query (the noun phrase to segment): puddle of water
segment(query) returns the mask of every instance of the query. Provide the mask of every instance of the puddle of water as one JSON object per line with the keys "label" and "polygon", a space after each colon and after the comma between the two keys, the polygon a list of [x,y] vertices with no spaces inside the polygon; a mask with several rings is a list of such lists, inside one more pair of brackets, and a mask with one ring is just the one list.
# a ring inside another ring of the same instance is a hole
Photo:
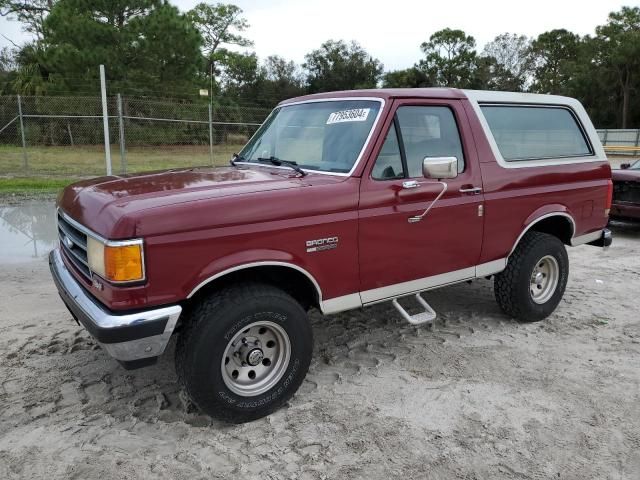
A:
{"label": "puddle of water", "polygon": [[40,260],[46,257],[50,251],[54,248],[57,238],[55,215],[55,206],[53,202],[32,202],[14,206],[0,207],[0,264],[21,263]]}

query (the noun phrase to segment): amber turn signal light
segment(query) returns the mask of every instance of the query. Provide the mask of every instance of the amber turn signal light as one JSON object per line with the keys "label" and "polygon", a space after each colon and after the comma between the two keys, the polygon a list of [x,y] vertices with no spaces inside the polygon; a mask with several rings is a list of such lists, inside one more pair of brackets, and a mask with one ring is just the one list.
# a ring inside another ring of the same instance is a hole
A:
{"label": "amber turn signal light", "polygon": [[144,276],[142,256],[142,246],[139,244],[119,246],[110,246],[108,245],[104,247],[104,255],[105,275],[107,280],[118,282],[127,282],[131,281],[142,280]]}

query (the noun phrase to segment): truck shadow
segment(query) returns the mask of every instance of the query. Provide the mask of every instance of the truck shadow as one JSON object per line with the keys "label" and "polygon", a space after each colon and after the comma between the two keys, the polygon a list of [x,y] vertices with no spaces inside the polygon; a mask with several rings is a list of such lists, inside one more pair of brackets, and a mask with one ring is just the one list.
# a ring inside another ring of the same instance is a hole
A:
{"label": "truck shadow", "polygon": [[[501,343],[497,337],[505,330],[517,330],[518,323],[502,313],[494,300],[492,281],[480,279],[468,284],[459,284],[424,293],[423,296],[439,315],[432,324],[412,325],[405,321],[390,302],[380,304],[363,309],[330,316],[323,316],[316,312],[311,315],[315,338],[314,359],[307,380],[317,386],[347,382],[361,374],[387,368],[401,372],[412,371],[415,356],[434,356],[434,369],[439,363],[437,358],[442,350],[452,348],[462,348],[475,342],[479,332],[496,332],[488,336],[482,333],[477,343],[485,345]],[[400,301],[410,314],[420,312],[420,307],[411,296]],[[439,377],[442,372],[418,371],[419,375],[428,376],[432,373]]]}
{"label": "truck shadow", "polygon": [[608,228],[610,228],[613,234],[614,242],[613,246],[615,246],[615,238],[621,238],[636,239],[640,238],[640,221],[633,221],[611,220],[609,223]]}
{"label": "truck shadow", "polygon": [[[323,402],[327,392],[353,385],[354,391],[360,391],[362,382],[375,385],[377,375],[389,374],[406,377],[411,382],[420,377],[429,382],[435,379],[473,377],[475,366],[468,362],[454,361],[466,349],[486,349],[488,353],[515,335],[525,336],[541,327],[520,324],[503,314],[495,302],[491,280],[479,279],[469,284],[463,283],[428,292],[423,295],[439,315],[434,324],[414,326],[407,323],[389,302],[362,309],[326,316],[315,310],[309,313],[316,343],[309,372],[297,396],[291,401],[291,405],[312,405],[314,401]],[[98,421],[106,414],[119,422],[180,423],[198,427],[231,428],[200,413],[180,388],[174,366],[175,336],[157,364],[140,370],[126,371],[93,341],[84,330],[69,323],[63,332],[50,342],[44,342],[37,352],[31,350],[28,361],[37,362],[40,377],[51,378],[52,386],[58,393],[51,398],[57,408],[71,409],[69,413]],[[402,302],[410,313],[418,305],[407,299]]]}
{"label": "truck shadow", "polygon": [[[379,369],[388,367],[400,371],[407,369],[416,353],[435,356],[440,348],[447,348],[478,331],[490,331],[497,328],[517,328],[515,322],[500,312],[493,298],[492,282],[482,279],[470,285],[460,284],[425,293],[425,297],[439,314],[434,325],[413,326],[404,321],[390,303],[325,317],[315,310],[309,313],[315,338],[314,355],[310,370],[297,398],[313,401],[315,390],[323,386],[330,388],[339,383],[357,383],[363,375],[375,375]],[[211,426],[225,429],[225,424],[212,420],[198,411],[180,388],[174,366],[175,336],[157,364],[140,370],[126,371],[104,351],[81,329],[70,326],[48,346],[43,344],[39,356],[48,357],[45,365],[39,366],[64,377],[55,382],[60,385],[61,393],[56,402],[68,408],[79,409],[84,418],[98,418],[106,413],[118,421],[126,422],[132,420],[153,423],[160,421],[167,423],[181,422],[194,426]],[[413,309],[409,301],[405,301],[408,311]]]}

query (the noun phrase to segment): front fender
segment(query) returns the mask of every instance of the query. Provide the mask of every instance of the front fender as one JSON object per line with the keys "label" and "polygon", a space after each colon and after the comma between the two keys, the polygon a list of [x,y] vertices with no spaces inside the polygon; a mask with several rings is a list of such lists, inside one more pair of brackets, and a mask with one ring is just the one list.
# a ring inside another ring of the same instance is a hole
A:
{"label": "front fender", "polygon": [[253,249],[234,253],[217,259],[204,268],[188,282],[184,291],[188,293],[187,298],[191,298],[196,292],[209,283],[230,273],[247,268],[262,266],[282,266],[294,269],[306,275],[313,283],[318,293],[319,300],[322,301],[322,292],[318,282],[312,273],[310,273],[303,259],[286,251],[267,249]]}

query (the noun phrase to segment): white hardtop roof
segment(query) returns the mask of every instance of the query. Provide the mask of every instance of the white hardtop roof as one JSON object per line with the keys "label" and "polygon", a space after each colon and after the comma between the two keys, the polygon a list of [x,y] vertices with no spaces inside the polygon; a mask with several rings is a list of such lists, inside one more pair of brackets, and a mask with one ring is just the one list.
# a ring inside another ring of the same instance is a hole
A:
{"label": "white hardtop roof", "polygon": [[535,104],[566,105],[575,108],[581,104],[575,99],[568,97],[555,95],[514,92],[491,91],[479,90],[462,90],[468,99],[480,103],[504,103]]}

